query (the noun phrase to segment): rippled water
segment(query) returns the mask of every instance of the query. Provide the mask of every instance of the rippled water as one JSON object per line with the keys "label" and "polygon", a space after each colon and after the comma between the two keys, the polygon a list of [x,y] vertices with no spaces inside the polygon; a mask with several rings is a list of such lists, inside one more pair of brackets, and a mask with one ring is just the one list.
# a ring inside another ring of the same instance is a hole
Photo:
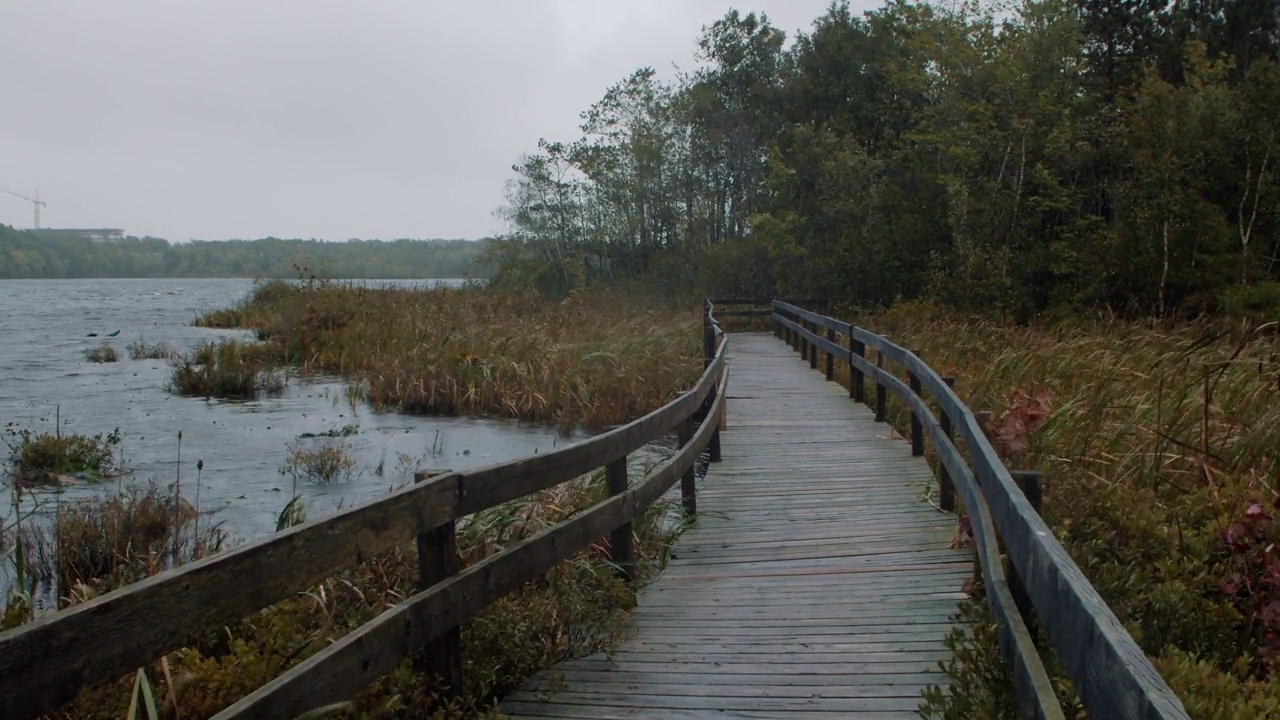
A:
{"label": "rippled water", "polygon": [[[180,472],[183,495],[194,502],[198,460],[205,464],[200,479],[200,504],[237,539],[252,539],[271,531],[291,492],[291,479],[280,472],[290,443],[305,433],[318,434],[358,422],[359,432],[348,439],[361,474],[349,482],[298,487],[313,518],[379,496],[412,480],[412,464],[427,468],[468,469],[547,451],[576,439],[560,436],[553,428],[512,421],[404,416],[349,406],[341,382],[304,383],[293,378],[283,396],[254,402],[225,402],[183,397],[165,391],[171,365],[166,360],[129,360],[125,346],[131,341],[164,342],[184,351],[203,339],[243,333],[194,328],[189,324],[198,312],[234,304],[252,290],[252,281],[228,279],[118,280],[0,280],[0,425],[11,423],[37,431],[52,431],[59,415],[63,432],[95,434],[121,429],[125,459],[136,481],[158,480],[169,485]],[[120,352],[119,362],[98,364],[87,361],[82,352],[106,339]],[[64,498],[115,492],[115,483],[74,485],[64,490]],[[0,523],[10,525],[15,513],[7,491],[0,500]],[[386,470],[381,477],[373,472],[381,462]],[[178,433],[182,433],[180,460]]]}

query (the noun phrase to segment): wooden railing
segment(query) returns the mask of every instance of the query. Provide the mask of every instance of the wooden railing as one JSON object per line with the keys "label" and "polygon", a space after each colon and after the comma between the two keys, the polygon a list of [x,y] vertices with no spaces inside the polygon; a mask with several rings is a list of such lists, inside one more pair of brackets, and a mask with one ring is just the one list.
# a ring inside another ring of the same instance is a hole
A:
{"label": "wooden railing", "polygon": [[[952,391],[953,379],[941,377],[915,354],[868,330],[780,301],[773,301],[775,333],[802,354],[813,369],[822,366],[828,379],[834,379],[835,362],[848,364],[850,397],[866,403],[865,381],[869,376],[875,385],[873,404],[876,420],[885,421],[887,393],[891,392],[910,410],[912,454],[923,455],[927,436],[939,463],[940,508],[953,511],[957,493],[968,515],[989,606],[999,625],[1001,652],[1011,668],[1020,713],[1025,717],[1053,719],[1064,717],[1029,628],[1039,624],[1062,662],[1090,717],[1095,719],[1188,719],[1186,710],[1038,514],[1039,484],[1035,474],[1015,476],[1002,464],[976,416]],[[886,369],[886,360],[903,368],[907,381]],[[956,448],[957,435],[968,450],[969,463]],[[936,417],[925,398],[927,393],[939,409]],[[1001,541],[1008,563],[1001,563]],[[874,351],[875,362],[868,360],[867,351]]]}
{"label": "wooden railing", "polygon": [[[556,565],[609,535],[611,559],[627,574],[634,566],[631,523],[680,480],[684,510],[696,512],[694,466],[705,448],[719,460],[719,432],[727,381],[723,337],[713,333],[704,372],[693,389],[644,417],[583,442],[559,450],[477,470],[437,474],[379,500],[289,529],[235,550],[174,569],[0,634],[0,719],[27,720],[55,710],[85,689],[118,679],[203,636],[306,589],[370,557],[416,540],[419,554],[419,591],[218,714],[218,720],[296,717],[308,711],[346,700],[409,657],[442,681],[442,687],[457,689],[462,672],[458,627],[502,597],[539,578]],[[467,516],[596,471],[605,468],[608,498],[570,518],[462,570],[455,548],[455,524]],[[675,454],[636,483],[628,482],[626,456],[675,429],[681,445]],[[708,304],[706,325],[715,323]]]}

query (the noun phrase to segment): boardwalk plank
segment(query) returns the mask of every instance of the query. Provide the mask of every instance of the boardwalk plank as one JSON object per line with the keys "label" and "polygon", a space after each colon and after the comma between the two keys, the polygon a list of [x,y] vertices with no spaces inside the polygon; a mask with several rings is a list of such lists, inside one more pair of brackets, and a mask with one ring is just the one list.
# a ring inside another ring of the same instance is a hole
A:
{"label": "boardwalk plank", "polygon": [[713,465],[699,492],[699,521],[681,539],[663,576],[638,594],[638,604],[617,651],[562,663],[539,675],[502,704],[509,718],[648,718],[674,720],[773,718],[824,720],[853,716],[885,720],[914,717],[924,687],[945,684],[937,662],[950,656],[943,643],[973,564],[969,551],[948,548],[955,533],[955,520],[924,501],[926,488],[936,485],[925,459],[911,456],[910,444],[848,398],[847,390],[827,381],[784,344],[768,335],[734,335],[729,350],[728,429],[722,435],[723,462]]}

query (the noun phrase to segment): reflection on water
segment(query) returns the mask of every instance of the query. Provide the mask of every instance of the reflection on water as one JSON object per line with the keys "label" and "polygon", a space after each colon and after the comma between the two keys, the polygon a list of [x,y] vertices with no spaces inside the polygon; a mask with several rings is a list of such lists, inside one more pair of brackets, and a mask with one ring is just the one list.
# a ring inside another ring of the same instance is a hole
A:
{"label": "reflection on water", "polygon": [[[252,539],[274,530],[276,517],[289,499],[291,479],[281,474],[289,443],[305,433],[320,434],[357,423],[360,431],[347,439],[359,467],[351,482],[299,486],[312,518],[382,495],[412,480],[413,467],[469,469],[547,451],[580,438],[559,436],[553,428],[501,420],[419,417],[380,413],[349,405],[341,382],[301,383],[293,380],[282,397],[250,402],[224,402],[182,397],[165,392],[170,364],[161,360],[130,361],[125,346],[132,341],[164,342],[184,351],[202,339],[243,333],[194,328],[189,323],[199,311],[229,306],[252,290],[252,281],[233,279],[119,279],[115,280],[0,280],[0,424],[12,423],[38,431],[52,431],[59,415],[63,431],[93,435],[119,428],[124,435],[123,454],[138,481],[154,478],[168,485],[181,473],[183,496],[194,501],[198,462],[203,460],[199,503],[237,539]],[[120,362],[97,364],[84,360],[83,351],[107,339],[120,354]],[[112,485],[76,485],[64,490],[64,499],[115,491]],[[8,525],[13,519],[12,499],[7,491],[0,500],[0,522]],[[456,281],[403,281],[407,284]],[[374,474],[381,463],[386,473]]]}

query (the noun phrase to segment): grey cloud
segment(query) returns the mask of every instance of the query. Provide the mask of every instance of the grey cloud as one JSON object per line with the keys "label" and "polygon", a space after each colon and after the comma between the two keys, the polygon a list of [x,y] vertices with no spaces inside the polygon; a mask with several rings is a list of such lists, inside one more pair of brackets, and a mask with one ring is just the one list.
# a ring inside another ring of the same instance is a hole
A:
{"label": "grey cloud", "polygon": [[[500,229],[493,215],[512,164],[540,138],[574,138],[580,111],[637,66],[692,67],[694,42],[701,27],[723,15],[730,5],[706,0],[499,0],[465,2],[294,0],[3,0],[0,15],[0,187],[28,193],[38,187],[48,202],[44,223],[56,226],[114,226],[173,239],[278,236],[341,239],[352,237],[477,237]],[[763,0],[739,9],[765,12],[787,32],[806,27],[827,7],[827,0]],[[31,222],[30,206],[0,195],[0,222],[25,227]]]}

